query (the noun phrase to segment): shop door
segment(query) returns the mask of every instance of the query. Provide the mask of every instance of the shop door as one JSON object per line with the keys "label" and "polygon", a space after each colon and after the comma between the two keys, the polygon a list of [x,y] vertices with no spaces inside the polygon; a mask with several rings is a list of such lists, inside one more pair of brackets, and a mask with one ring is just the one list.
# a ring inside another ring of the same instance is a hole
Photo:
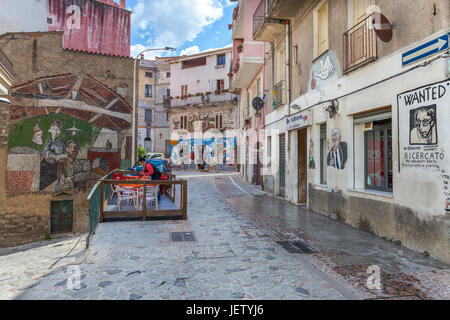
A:
{"label": "shop door", "polygon": [[73,200],[66,200],[64,201],[51,201],[51,234],[72,232],[73,220]]}
{"label": "shop door", "polygon": [[306,204],[307,200],[307,130],[303,129],[298,131],[298,175],[299,197],[299,204]]}
{"label": "shop door", "polygon": [[285,197],[285,171],[286,167],[285,148],[286,144],[285,139],[285,134],[281,134],[279,137],[280,142],[279,145],[279,152],[280,156],[279,167],[280,187],[280,196]]}

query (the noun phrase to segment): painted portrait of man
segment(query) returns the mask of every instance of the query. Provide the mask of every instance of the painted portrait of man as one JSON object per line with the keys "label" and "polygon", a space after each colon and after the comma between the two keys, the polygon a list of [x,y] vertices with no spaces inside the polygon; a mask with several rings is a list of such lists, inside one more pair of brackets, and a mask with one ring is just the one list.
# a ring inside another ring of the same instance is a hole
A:
{"label": "painted portrait of man", "polygon": [[341,141],[341,134],[340,130],[336,128],[331,133],[331,148],[328,154],[327,159],[328,166],[341,170],[345,169],[347,158],[347,143]]}
{"label": "painted portrait of man", "polygon": [[410,145],[435,145],[438,141],[436,123],[436,105],[431,105],[433,106],[421,107],[417,109],[411,110],[410,115]]}

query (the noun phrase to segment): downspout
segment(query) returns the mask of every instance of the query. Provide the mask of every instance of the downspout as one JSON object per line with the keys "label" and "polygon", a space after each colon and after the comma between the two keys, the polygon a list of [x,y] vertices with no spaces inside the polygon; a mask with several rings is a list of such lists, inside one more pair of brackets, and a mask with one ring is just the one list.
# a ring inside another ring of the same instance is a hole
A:
{"label": "downspout", "polygon": [[[290,40],[290,21],[286,19],[286,48],[285,52],[286,58],[286,100],[285,113],[286,117],[290,117],[290,49],[291,45]],[[287,175],[285,175],[285,198],[288,199],[290,195],[288,195],[288,185],[286,180],[291,176],[290,168],[288,164],[290,163],[290,149],[291,151],[290,145],[289,132],[286,127],[285,132],[285,137],[287,152],[286,150],[285,162],[286,160],[285,167],[287,169]]]}

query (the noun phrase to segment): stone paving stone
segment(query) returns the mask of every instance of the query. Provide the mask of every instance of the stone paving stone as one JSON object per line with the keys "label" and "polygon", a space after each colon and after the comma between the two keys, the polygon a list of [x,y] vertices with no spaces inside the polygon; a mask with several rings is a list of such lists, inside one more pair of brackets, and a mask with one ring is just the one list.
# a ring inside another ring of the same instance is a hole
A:
{"label": "stone paving stone", "polygon": [[[87,251],[75,261],[71,260],[71,264],[79,267],[83,278],[82,282],[86,287],[78,291],[68,289],[66,285],[54,286],[67,280],[67,273],[61,265],[51,270],[52,274],[44,277],[49,271],[42,268],[22,268],[22,272],[35,272],[33,276],[39,280],[26,284],[29,288],[18,294],[11,294],[6,298],[57,299],[160,299],[164,300],[179,299],[196,299],[200,300],[221,299],[344,299],[341,288],[324,278],[318,269],[308,268],[308,264],[296,254],[290,254],[277,244],[277,234],[256,224],[235,210],[217,188],[212,177],[194,177],[188,179],[188,221],[143,221],[104,223],[99,225]],[[169,231],[194,231],[198,241],[194,243],[170,243]],[[67,247],[50,248],[65,253]],[[0,275],[2,270],[2,256],[0,256]]]}

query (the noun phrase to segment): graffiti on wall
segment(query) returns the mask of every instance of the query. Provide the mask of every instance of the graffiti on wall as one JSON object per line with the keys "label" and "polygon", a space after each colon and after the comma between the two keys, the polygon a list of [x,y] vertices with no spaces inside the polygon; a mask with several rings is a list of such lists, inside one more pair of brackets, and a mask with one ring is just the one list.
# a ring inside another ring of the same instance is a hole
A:
{"label": "graffiti on wall", "polygon": [[399,121],[399,172],[403,169],[408,170],[417,170],[421,172],[432,172],[434,177],[433,180],[442,185],[442,197],[445,209],[450,212],[450,162],[447,155],[450,148],[450,139],[446,138],[450,136],[450,128],[448,124],[450,121],[450,114],[448,107],[450,104],[450,79],[445,81],[427,86],[403,93],[398,96],[398,119],[409,119],[409,121]]}
{"label": "graffiti on wall", "polygon": [[106,174],[109,170],[120,167],[122,146],[130,126],[130,108],[124,100],[113,91],[90,77],[79,75],[67,75],[63,76],[43,78],[13,88],[9,133],[7,171],[7,187],[9,195],[32,192],[85,192],[99,176]]}
{"label": "graffiti on wall", "polygon": [[331,133],[331,141],[330,150],[327,157],[327,162],[328,166],[332,167],[338,170],[344,170],[347,160],[347,143],[341,141],[342,137],[340,130],[336,128]]}

